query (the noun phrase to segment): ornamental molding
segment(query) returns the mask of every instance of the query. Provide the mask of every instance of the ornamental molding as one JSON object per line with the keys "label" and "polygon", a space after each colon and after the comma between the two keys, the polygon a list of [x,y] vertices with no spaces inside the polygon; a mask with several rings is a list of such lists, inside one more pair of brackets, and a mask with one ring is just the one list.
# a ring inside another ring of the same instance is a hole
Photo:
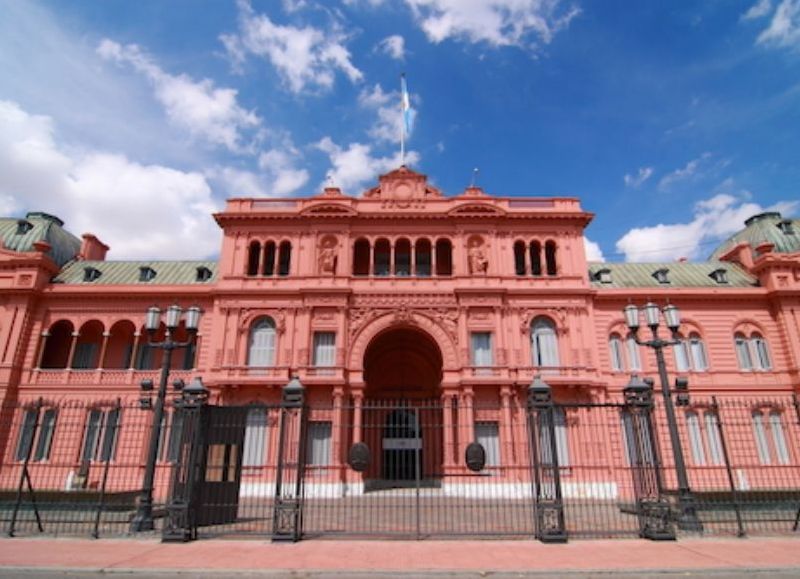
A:
{"label": "ornamental molding", "polygon": [[241,308],[240,314],[241,316],[238,326],[239,334],[248,333],[253,322],[260,317],[271,317],[275,323],[276,333],[280,335],[284,333],[286,328],[286,314],[284,309],[266,308]]}

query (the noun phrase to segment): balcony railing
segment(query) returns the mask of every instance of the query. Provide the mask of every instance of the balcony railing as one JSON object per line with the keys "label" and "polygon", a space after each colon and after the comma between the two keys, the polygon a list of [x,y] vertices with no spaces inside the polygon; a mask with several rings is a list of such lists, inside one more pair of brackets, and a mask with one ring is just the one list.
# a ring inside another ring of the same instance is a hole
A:
{"label": "balcony railing", "polygon": [[[141,380],[146,378],[157,379],[160,369],[69,369],[48,369],[34,368],[29,371],[28,383],[35,386],[42,385],[101,385],[105,386],[124,385],[138,385]],[[187,382],[197,372],[193,370],[181,370],[175,369],[170,371],[170,380],[182,379]]]}

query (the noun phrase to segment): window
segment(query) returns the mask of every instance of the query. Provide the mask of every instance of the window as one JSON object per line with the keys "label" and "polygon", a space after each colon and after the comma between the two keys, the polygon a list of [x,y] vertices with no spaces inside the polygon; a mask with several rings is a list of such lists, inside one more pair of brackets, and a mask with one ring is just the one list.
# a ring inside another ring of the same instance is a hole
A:
{"label": "window", "polygon": [[[336,351],[335,342],[336,334],[333,332],[315,332],[313,338],[313,355],[312,366],[319,368],[330,368],[335,366],[335,357]],[[331,370],[326,372],[333,372]]]}
{"label": "window", "polygon": [[554,241],[547,241],[545,244],[545,257],[547,276],[554,276],[557,274],[556,255],[556,245]]}
{"label": "window", "polygon": [[688,338],[679,338],[679,342],[673,346],[673,350],[675,359],[676,370],[680,372],[693,371],[701,372],[708,370],[708,359],[704,343],[701,337],[696,333],[691,333]]}
{"label": "window", "polygon": [[438,239],[435,246],[436,268],[436,275],[443,276],[449,276],[453,274],[452,265],[452,243],[447,239]]}
{"label": "window", "polygon": [[754,357],[757,363],[756,368],[762,370],[770,370],[772,366],[768,346],[766,341],[760,334],[753,334],[751,338],[751,344],[755,355]]}
{"label": "window", "polygon": [[84,272],[83,281],[86,282],[92,282],[98,279],[102,275],[101,271],[93,267],[88,266],[84,268]]}
{"label": "window", "polygon": [[328,466],[330,463],[331,449],[331,436],[332,426],[330,422],[311,422],[308,426],[308,432],[307,465],[312,466]]}
{"label": "window", "polygon": [[[553,413],[556,449],[559,468],[570,466],[570,462],[566,416],[563,408],[554,407]],[[544,418],[545,414],[540,414],[539,431],[540,455],[543,466],[553,466],[552,451],[552,445],[550,437],[550,431]]]}
{"label": "window", "polygon": [[559,363],[558,346],[555,325],[547,318],[541,317],[535,319],[532,323],[531,339],[532,347],[532,362],[533,366],[542,367],[559,367]]}
{"label": "window", "polygon": [[768,371],[772,369],[771,359],[767,342],[759,333],[754,333],[748,338],[739,331],[734,337],[735,347],[740,370],[747,371],[751,370]]}
{"label": "window", "polygon": [[261,274],[265,276],[270,276],[274,275],[275,271],[276,246],[274,241],[269,241],[264,244]]}
{"label": "window", "polygon": [[74,369],[92,369],[97,367],[95,360],[98,350],[98,344],[89,342],[80,342],[76,344],[73,358],[72,367]]}
{"label": "window", "polygon": [[117,434],[119,429],[120,409],[105,410],[99,409],[93,409],[88,413],[81,455],[81,461],[100,461],[105,462],[113,459],[116,451]]}
{"label": "window", "polygon": [[411,275],[411,245],[409,239],[398,239],[395,244],[394,259],[395,275],[397,276],[406,277]]}
{"label": "window", "polygon": [[678,343],[673,345],[673,349],[675,360],[676,370],[680,372],[685,372],[689,370],[690,366],[688,349],[688,345],[685,339],[680,338]]}
{"label": "window", "polygon": [[416,268],[415,275],[421,277],[430,277],[432,272],[432,247],[430,241],[424,238],[416,241],[415,248],[415,254]]}
{"label": "window", "polygon": [[624,370],[624,363],[623,359],[621,339],[618,334],[612,334],[609,340],[609,346],[612,370],[618,372]]}
{"label": "window", "polygon": [[278,276],[288,276],[290,271],[291,255],[292,248],[291,243],[287,241],[280,242],[279,251],[279,255]]}
{"label": "window", "polygon": [[175,462],[178,460],[183,430],[184,414],[178,411],[174,411],[169,415],[164,415],[171,418],[171,424],[162,424],[162,439],[167,441],[166,445],[163,449],[162,460],[170,462]]}
{"label": "window", "polygon": [[637,466],[651,466],[656,464],[652,435],[649,422],[643,414],[635,415],[626,410],[621,414],[622,422],[622,437],[626,460],[628,465]]}
{"label": "window", "polygon": [[670,282],[668,275],[669,275],[669,269],[665,268],[654,271],[651,277],[654,277],[659,284],[669,284]]}
{"label": "window", "polygon": [[764,465],[789,463],[789,454],[784,434],[780,412],[775,409],[770,410],[755,410],[752,414],[752,423],[755,443],[760,463]]}
{"label": "window", "polygon": [[252,241],[249,246],[248,253],[247,276],[253,276],[257,275],[261,250],[261,244],[257,241]]}
{"label": "window", "polygon": [[690,352],[691,350],[693,369],[696,371],[704,371],[708,369],[708,362],[704,343],[698,334],[694,333],[689,335]]}
{"label": "window", "polygon": [[358,276],[365,276],[369,275],[370,265],[370,245],[368,240],[361,238],[355,242],[353,249],[353,275]]}
{"label": "window", "polygon": [[734,335],[735,346],[739,368],[742,370],[752,370],[753,368],[752,359],[750,353],[749,342],[747,338],[740,333]]}
{"label": "window", "polygon": [[708,411],[701,414],[697,411],[692,410],[685,413],[692,457],[694,464],[700,466],[708,464],[715,465],[723,465],[723,459],[718,419],[714,412]]}
{"label": "window", "polygon": [[471,335],[471,365],[475,367],[491,367],[495,364],[493,362],[492,341],[492,336],[490,332],[473,332]]}
{"label": "window", "polygon": [[210,280],[213,276],[213,272],[209,268],[204,266],[196,267],[196,282],[206,282]]}
{"label": "window", "polygon": [[139,267],[139,282],[148,282],[153,280],[156,276],[157,272],[152,268],[147,266]]}
{"label": "window", "polygon": [[39,409],[30,409],[25,411],[16,450],[15,457],[17,461],[24,461],[31,450],[33,450],[30,459],[34,461],[43,461],[49,459],[57,415],[56,409],[48,408],[40,416],[40,420],[36,434],[35,449],[31,448],[34,442],[34,427],[39,413]]}
{"label": "window", "polygon": [[263,466],[265,463],[267,424],[267,410],[262,407],[256,407],[249,410],[246,422],[242,463],[242,467],[254,467]]}
{"label": "window", "polygon": [[626,339],[629,368],[631,370],[641,370],[642,368],[639,350],[639,346],[633,336],[629,334]]}
{"label": "window", "polygon": [[514,245],[514,260],[515,274],[518,276],[524,276],[526,272],[525,253],[525,244],[521,241],[517,241]]}
{"label": "window", "polygon": [[716,283],[721,284],[728,284],[727,271],[721,268],[713,271],[709,275]]}
{"label": "window", "polygon": [[248,366],[265,368],[274,366],[276,345],[275,340],[276,334],[274,321],[270,318],[263,318],[255,323],[251,329],[248,353]]}
{"label": "window", "polygon": [[495,467],[500,466],[499,426],[497,422],[475,422],[475,440],[485,449],[486,455],[486,466],[491,467]]}

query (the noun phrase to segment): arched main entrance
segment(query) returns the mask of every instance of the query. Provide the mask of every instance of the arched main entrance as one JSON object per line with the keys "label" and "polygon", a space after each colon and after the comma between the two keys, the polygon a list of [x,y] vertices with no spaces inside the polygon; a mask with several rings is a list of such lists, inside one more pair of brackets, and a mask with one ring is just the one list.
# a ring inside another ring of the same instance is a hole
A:
{"label": "arched main entrance", "polygon": [[366,384],[363,420],[364,436],[370,447],[377,451],[374,455],[375,462],[367,485],[368,489],[392,488],[417,485],[438,486],[442,475],[442,410],[439,391],[442,377],[442,355],[435,341],[426,332],[413,327],[403,326],[388,329],[375,336],[366,349],[364,357],[364,375]]}

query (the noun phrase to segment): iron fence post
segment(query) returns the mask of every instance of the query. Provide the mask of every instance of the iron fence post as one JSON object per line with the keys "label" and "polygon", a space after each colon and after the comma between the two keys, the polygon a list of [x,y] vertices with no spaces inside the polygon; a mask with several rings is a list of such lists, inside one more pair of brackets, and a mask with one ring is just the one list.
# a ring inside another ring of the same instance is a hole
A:
{"label": "iron fence post", "polygon": [[636,499],[636,510],[639,521],[640,536],[652,540],[675,540],[676,536],[670,512],[670,506],[663,493],[662,467],[658,452],[652,420],[652,413],[654,406],[652,386],[634,375],[624,390],[624,426],[628,431],[629,458],[631,465],[634,491]]}
{"label": "iron fence post", "polygon": [[[202,475],[201,469],[204,444],[204,436],[203,419],[208,401],[208,391],[202,387],[202,383],[197,379],[183,389],[181,397],[175,401],[175,416],[181,415],[181,431],[178,436],[179,446],[175,462],[172,468],[172,478],[170,486],[170,497],[166,509],[166,519],[162,534],[162,542],[187,542],[197,538],[196,510],[197,506],[195,499],[197,484]],[[177,421],[173,417],[173,428]]]}
{"label": "iron fence post", "polygon": [[712,396],[711,413],[712,411],[715,420],[717,431],[719,435],[721,450],[725,464],[728,481],[737,521],[737,536],[742,537],[746,536],[742,518],[738,491],[734,482],[733,474],[725,435],[720,411],[716,396]]}
{"label": "iron fence post", "polygon": [[306,456],[305,389],[296,376],[283,388],[280,414],[278,460],[276,473],[272,541],[298,541],[301,537],[302,531],[303,482]]}
{"label": "iron fence post", "polygon": [[[543,382],[540,376],[536,376],[528,390],[528,409],[530,440],[536,482],[535,489],[536,537],[543,543],[564,543],[568,538],[566,527],[560,475],[555,425],[555,407],[550,386]],[[549,447],[549,460],[542,460],[545,453],[545,444]],[[549,479],[552,485],[544,484],[545,479]]]}

